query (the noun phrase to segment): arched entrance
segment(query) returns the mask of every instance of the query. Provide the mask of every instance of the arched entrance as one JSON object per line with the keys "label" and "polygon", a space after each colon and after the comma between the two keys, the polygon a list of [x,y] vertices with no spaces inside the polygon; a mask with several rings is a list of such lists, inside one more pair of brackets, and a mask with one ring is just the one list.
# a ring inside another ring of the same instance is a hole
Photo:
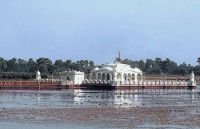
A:
{"label": "arched entrance", "polygon": [[106,79],[107,81],[110,80],[110,76],[108,72],[106,75]]}
{"label": "arched entrance", "polygon": [[101,77],[101,73],[98,73],[98,79],[101,80],[102,78]]}
{"label": "arched entrance", "polygon": [[124,76],[124,80],[127,80],[127,74],[125,72]]}
{"label": "arched entrance", "polygon": [[119,72],[117,75],[117,80],[121,80],[121,74]]}
{"label": "arched entrance", "polygon": [[129,72],[127,80],[130,81],[131,79],[131,74]]}
{"label": "arched entrance", "polygon": [[142,75],[140,74],[139,73],[137,77],[138,81],[141,81],[142,79]]}
{"label": "arched entrance", "polygon": [[135,81],[135,74],[132,74],[132,81]]}
{"label": "arched entrance", "polygon": [[105,80],[105,73],[103,73],[102,76],[102,80]]}
{"label": "arched entrance", "polygon": [[94,72],[92,75],[92,79],[96,79],[96,74]]}
{"label": "arched entrance", "polygon": [[70,81],[70,79],[68,75],[66,79],[69,81]]}

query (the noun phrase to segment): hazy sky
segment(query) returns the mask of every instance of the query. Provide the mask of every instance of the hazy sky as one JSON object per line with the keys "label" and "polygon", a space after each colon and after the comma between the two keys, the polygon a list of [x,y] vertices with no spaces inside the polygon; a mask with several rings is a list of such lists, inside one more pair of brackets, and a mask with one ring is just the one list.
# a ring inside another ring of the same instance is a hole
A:
{"label": "hazy sky", "polygon": [[196,65],[197,58],[200,57],[200,0],[76,0],[0,0],[0,56],[6,59],[17,58],[27,59],[32,58],[35,60],[40,57],[47,57],[54,61],[58,59],[66,60],[71,59],[75,61],[83,59],[92,60],[97,64],[100,64],[113,62],[117,55],[117,51],[120,50],[122,59],[140,60],[141,59],[146,60],[147,58],[154,59],[157,57],[164,59],[169,58],[179,64],[185,62],[189,64]]}

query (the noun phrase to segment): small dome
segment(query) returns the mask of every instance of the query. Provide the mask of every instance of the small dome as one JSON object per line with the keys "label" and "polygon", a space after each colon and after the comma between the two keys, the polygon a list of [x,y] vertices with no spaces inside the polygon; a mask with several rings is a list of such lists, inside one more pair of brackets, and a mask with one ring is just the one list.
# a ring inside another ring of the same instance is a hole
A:
{"label": "small dome", "polygon": [[140,69],[136,68],[132,69],[136,72],[142,72]]}
{"label": "small dome", "polygon": [[114,69],[110,67],[104,67],[99,70],[104,70],[111,71]]}
{"label": "small dome", "polygon": [[100,68],[96,67],[92,70],[94,71],[98,71],[99,69]]}

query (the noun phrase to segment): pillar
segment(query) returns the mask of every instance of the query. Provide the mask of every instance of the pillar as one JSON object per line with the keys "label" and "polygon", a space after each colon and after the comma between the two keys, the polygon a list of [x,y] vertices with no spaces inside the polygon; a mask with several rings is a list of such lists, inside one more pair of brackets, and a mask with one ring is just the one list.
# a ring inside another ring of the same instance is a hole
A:
{"label": "pillar", "polygon": [[114,77],[113,76],[113,81],[117,81],[118,80],[117,77],[117,73],[113,73]]}
{"label": "pillar", "polygon": [[94,73],[90,73],[89,79],[93,80],[92,79],[92,74]]}
{"label": "pillar", "polygon": [[97,81],[98,79],[98,73],[95,73],[96,79]]}
{"label": "pillar", "polygon": [[134,74],[135,76],[135,84],[138,84],[138,79],[137,78],[138,74]]}
{"label": "pillar", "polygon": [[194,75],[193,71],[190,76],[190,86],[195,86]]}
{"label": "pillar", "polygon": [[111,82],[112,80],[112,73],[110,73],[109,75],[110,77]]}

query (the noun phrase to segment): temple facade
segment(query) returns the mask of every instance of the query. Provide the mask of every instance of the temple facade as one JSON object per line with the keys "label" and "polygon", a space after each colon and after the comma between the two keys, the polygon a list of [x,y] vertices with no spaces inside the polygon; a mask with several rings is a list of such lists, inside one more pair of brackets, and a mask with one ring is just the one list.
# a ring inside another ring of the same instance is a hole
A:
{"label": "temple facade", "polygon": [[91,80],[108,81],[133,81],[137,82],[138,80],[142,80],[142,71],[140,69],[136,68],[131,68],[130,65],[118,63],[114,63],[112,64],[107,64],[105,65],[101,68],[99,68],[97,67],[92,70],[90,74],[90,78]]}
{"label": "temple facade", "polygon": [[60,77],[62,81],[62,83],[68,85],[68,84],[71,85],[69,84],[78,85],[82,84],[82,83],[84,79],[84,72],[76,71],[65,71],[60,73]]}
{"label": "temple facade", "polygon": [[76,71],[67,71],[60,73],[61,81],[62,81],[61,85],[75,85],[95,87],[96,86],[112,86],[116,88],[125,87],[149,88],[149,87],[153,88],[157,88],[159,87],[164,88],[169,87],[173,88],[174,87],[182,88],[190,86],[195,88],[196,84],[194,73],[191,73],[189,81],[183,80],[174,80],[160,79],[160,78],[153,80],[149,80],[143,79],[143,75],[141,70],[139,68],[135,67],[136,68],[131,68],[130,65],[121,63],[120,55],[120,51],[118,56],[114,62],[115,63],[109,63],[104,65],[100,67],[97,67],[92,70],[91,71],[89,75],[89,79],[85,79],[85,75],[84,72]]}
{"label": "temple facade", "polygon": [[117,83],[118,82],[122,83],[125,82],[131,82],[135,84],[142,80],[142,71],[140,69],[136,68],[131,68],[130,65],[121,63],[120,54],[119,52],[119,56],[116,59],[114,63],[111,63],[104,65],[101,68],[97,67],[92,70],[90,74],[90,80],[100,81],[111,82]]}

